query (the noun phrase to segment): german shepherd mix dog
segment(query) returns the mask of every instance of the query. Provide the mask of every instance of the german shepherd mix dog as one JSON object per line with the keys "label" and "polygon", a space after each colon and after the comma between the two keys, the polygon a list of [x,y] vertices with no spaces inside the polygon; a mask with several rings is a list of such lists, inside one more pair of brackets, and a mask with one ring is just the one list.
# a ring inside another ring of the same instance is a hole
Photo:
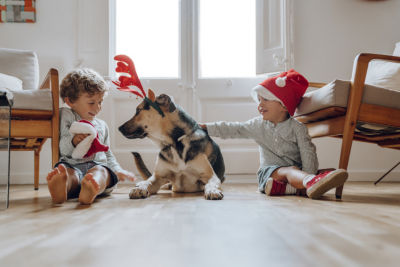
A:
{"label": "german shepherd mix dog", "polygon": [[219,200],[223,198],[223,194],[221,190],[221,184],[224,180],[225,167],[222,155],[218,146],[200,126],[186,113],[178,106],[176,106],[168,95],[162,94],[155,98],[153,103],[159,107],[157,111],[147,100],[138,105],[135,116],[118,128],[125,137],[131,139],[148,137],[160,146],[160,150],[156,162],[154,174],[151,175],[138,153],[133,153],[138,170],[145,180],[137,183],[131,191],[129,195],[131,199],[146,198],[152,194],[156,194],[160,187],[171,182],[173,192],[195,192],[204,191],[206,199],[213,200]]}

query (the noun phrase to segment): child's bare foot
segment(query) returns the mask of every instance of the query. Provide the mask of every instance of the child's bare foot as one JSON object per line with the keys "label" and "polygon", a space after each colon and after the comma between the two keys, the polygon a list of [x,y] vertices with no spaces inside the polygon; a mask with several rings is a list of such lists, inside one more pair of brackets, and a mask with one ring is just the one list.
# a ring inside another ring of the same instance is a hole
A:
{"label": "child's bare foot", "polygon": [[63,164],[60,164],[60,165],[49,172],[46,178],[47,179],[48,187],[50,193],[52,198],[52,201],[57,204],[61,204],[67,200],[67,176],[68,176],[66,168]]}
{"label": "child's bare foot", "polygon": [[87,205],[93,203],[95,197],[99,194],[100,188],[99,184],[94,180],[93,174],[89,173],[87,174],[86,174],[82,180],[81,185],[81,190],[79,196],[79,201],[81,204],[85,204]]}

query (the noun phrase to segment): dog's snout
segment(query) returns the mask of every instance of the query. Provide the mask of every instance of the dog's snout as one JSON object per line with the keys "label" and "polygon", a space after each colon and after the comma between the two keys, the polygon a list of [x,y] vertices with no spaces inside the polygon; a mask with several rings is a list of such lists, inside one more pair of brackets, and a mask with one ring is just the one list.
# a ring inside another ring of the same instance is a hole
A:
{"label": "dog's snout", "polygon": [[126,137],[132,133],[132,129],[131,128],[133,127],[130,127],[129,121],[125,123],[118,128],[119,131]]}
{"label": "dog's snout", "polygon": [[139,138],[143,138],[147,136],[147,134],[143,128],[143,127],[133,124],[129,122],[124,123],[126,124],[121,125],[118,129],[125,137],[130,139]]}
{"label": "dog's snout", "polygon": [[124,133],[124,125],[122,125],[117,129],[122,133]]}

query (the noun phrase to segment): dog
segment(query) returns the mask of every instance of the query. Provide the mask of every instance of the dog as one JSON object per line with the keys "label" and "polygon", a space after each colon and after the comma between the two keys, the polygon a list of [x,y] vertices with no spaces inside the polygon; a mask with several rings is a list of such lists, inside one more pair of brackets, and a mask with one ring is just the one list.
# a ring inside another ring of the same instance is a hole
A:
{"label": "dog", "polygon": [[[135,162],[139,172],[145,180],[137,183],[129,194],[130,199],[146,198],[157,193],[161,186],[171,183],[173,192],[204,192],[205,198],[209,200],[220,200],[224,197],[220,187],[224,179],[225,167],[222,154],[217,144],[213,141],[205,130],[180,107],[175,104],[168,95],[162,94],[157,97],[153,96],[152,102],[148,101],[143,101],[137,106],[135,116],[119,127],[119,131],[128,139],[144,138],[148,137],[160,147],[153,175],[146,167],[139,153],[133,152]],[[159,108],[154,108],[154,104]]]}

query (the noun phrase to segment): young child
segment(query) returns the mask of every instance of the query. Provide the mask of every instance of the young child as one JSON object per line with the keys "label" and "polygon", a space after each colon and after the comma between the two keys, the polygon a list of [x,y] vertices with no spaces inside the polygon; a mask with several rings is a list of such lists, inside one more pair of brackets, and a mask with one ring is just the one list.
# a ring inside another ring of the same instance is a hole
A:
{"label": "young child", "polygon": [[75,121],[85,120],[91,123],[97,132],[97,140],[109,147],[109,130],[107,124],[102,120],[96,118],[102,107],[103,98],[107,92],[108,88],[104,79],[96,72],[90,69],[77,69],[67,74],[63,80],[60,87],[60,93],[62,100],[71,108],[60,108],[60,161],[55,166],[53,170],[49,172],[47,176],[48,186],[52,199],[54,203],[64,203],[67,199],[79,197],[80,204],[92,204],[97,195],[104,194],[110,194],[113,189],[119,180],[134,180],[133,174],[122,169],[111,151],[103,152],[98,152],[90,156],[79,158],[73,158],[72,155],[74,150],[79,143],[87,137],[87,134],[70,134],[70,127]]}
{"label": "young child", "polygon": [[260,155],[260,167],[257,174],[259,185],[259,191],[271,196],[278,195],[296,194],[296,189],[305,189],[309,198],[319,198],[330,189],[343,185],[348,176],[347,172],[341,169],[324,172],[317,175],[318,163],[315,146],[312,142],[306,126],[291,117],[299,103],[308,86],[308,81],[301,75],[293,70],[289,70],[266,80],[252,90],[252,96],[258,104],[258,111],[263,116],[254,118],[246,122],[221,122],[209,123],[200,125],[208,131],[209,135],[224,138],[251,138],[259,145]]}

